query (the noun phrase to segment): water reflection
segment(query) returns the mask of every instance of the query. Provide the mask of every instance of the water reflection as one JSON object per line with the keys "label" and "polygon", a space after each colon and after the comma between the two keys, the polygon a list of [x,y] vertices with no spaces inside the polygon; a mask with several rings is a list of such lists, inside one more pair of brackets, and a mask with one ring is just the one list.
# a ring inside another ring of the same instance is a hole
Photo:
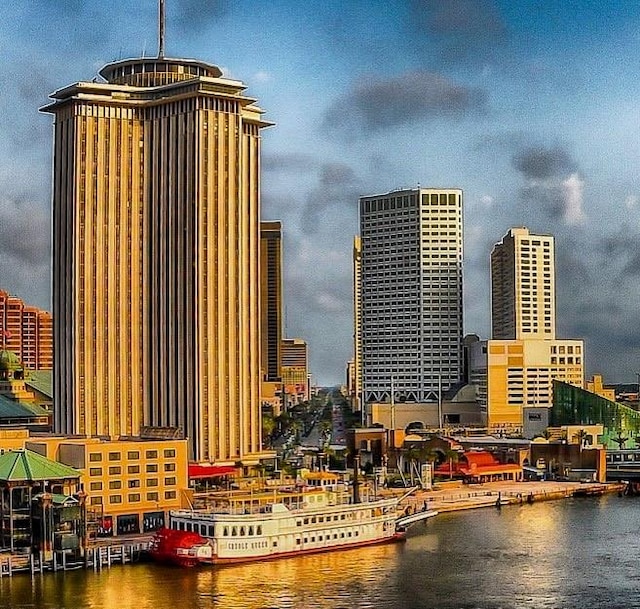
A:
{"label": "water reflection", "polygon": [[459,609],[579,607],[583,609],[614,607],[639,607],[640,571],[637,565],[637,521],[638,499],[608,497],[526,505],[499,510],[487,509],[440,516],[412,530],[406,544],[396,544],[229,567],[186,570],[148,565],[117,567],[97,573],[84,571],[0,579],[0,607],[44,609],[121,609],[308,609],[420,609],[424,608]]}

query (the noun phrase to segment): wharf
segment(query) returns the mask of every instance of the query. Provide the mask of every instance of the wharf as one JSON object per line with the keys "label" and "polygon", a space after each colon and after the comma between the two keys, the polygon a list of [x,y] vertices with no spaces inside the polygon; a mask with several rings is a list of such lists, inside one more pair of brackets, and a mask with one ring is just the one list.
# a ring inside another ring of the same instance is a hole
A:
{"label": "wharf", "polygon": [[601,495],[607,493],[621,493],[626,485],[617,483],[591,483],[548,481],[533,481],[531,482],[496,482],[467,486],[461,485],[457,487],[447,486],[439,489],[437,484],[432,491],[417,491],[405,499],[401,504],[417,511],[427,507],[440,513],[488,507],[494,507],[515,504],[532,503],[541,501],[562,499],[572,497]]}
{"label": "wharf", "polygon": [[121,565],[138,562],[148,553],[151,537],[146,535],[119,541],[110,540],[93,544],[87,547],[83,556],[76,556],[72,553],[67,551],[57,551],[52,553],[46,559],[42,554],[22,553],[0,553],[0,579],[18,574],[30,573],[32,575],[39,573],[83,569],[98,571],[116,565]]}

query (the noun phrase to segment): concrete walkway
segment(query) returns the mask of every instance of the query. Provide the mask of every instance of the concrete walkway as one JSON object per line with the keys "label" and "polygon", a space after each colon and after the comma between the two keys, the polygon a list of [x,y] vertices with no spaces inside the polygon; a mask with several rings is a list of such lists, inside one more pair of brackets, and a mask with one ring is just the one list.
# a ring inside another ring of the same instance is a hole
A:
{"label": "concrete walkway", "polygon": [[580,495],[596,495],[612,492],[620,492],[624,490],[624,485],[613,483],[608,484],[571,482],[545,481],[533,482],[496,482],[473,485],[463,485],[454,488],[450,486],[439,489],[437,484],[432,491],[418,490],[402,501],[402,506],[409,506],[413,512],[426,508],[441,512],[454,511],[486,507],[495,507],[499,499],[502,505],[511,504],[531,503],[539,501],[560,499]]}

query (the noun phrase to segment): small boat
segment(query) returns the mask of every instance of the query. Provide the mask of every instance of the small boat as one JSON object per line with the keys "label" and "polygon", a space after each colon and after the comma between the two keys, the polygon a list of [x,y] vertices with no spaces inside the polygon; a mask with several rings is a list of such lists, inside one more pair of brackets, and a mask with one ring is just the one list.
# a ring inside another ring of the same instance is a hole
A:
{"label": "small boat", "polygon": [[193,532],[176,530],[163,527],[157,531],[152,540],[149,551],[151,557],[158,562],[184,567],[192,567],[212,558],[212,548],[208,540],[197,533]]}

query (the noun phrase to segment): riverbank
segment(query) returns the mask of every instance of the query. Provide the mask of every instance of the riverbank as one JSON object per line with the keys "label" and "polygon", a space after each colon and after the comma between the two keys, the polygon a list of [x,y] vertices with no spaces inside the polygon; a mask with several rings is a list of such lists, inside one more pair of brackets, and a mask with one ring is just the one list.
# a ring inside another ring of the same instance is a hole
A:
{"label": "riverbank", "polygon": [[570,497],[624,492],[625,485],[618,483],[586,483],[566,481],[539,481],[523,482],[503,481],[472,485],[462,485],[456,486],[446,483],[440,486],[434,484],[434,489],[429,491],[417,491],[401,502],[411,510],[432,509],[441,512],[447,512],[487,507],[494,507],[499,503],[503,505],[529,503],[562,499]]}

